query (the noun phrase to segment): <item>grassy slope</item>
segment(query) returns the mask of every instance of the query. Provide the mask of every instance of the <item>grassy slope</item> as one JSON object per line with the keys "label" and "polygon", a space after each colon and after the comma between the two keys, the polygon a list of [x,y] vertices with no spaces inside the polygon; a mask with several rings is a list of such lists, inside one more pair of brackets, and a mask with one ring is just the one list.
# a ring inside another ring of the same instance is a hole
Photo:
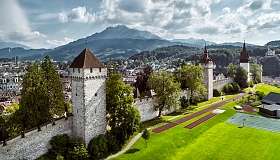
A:
{"label": "grassy slope", "polygon": [[280,88],[270,85],[266,84],[258,84],[256,87],[256,91],[260,91],[265,93],[266,94],[270,93],[268,92],[273,92],[280,93]]}
{"label": "grassy slope", "polygon": [[159,134],[152,133],[150,140],[148,142],[148,147],[146,147],[144,140],[140,139],[133,147],[130,151],[134,153],[127,153],[115,159],[125,159],[134,160],[146,159],[144,160],[169,159],[200,159],[239,159],[278,159],[277,154],[274,153],[280,153],[280,134],[251,128],[243,128],[241,129],[236,126],[223,122],[226,120],[236,112],[230,109],[236,103],[232,102],[225,106],[227,110],[226,112],[215,117],[202,125],[190,130],[183,128],[183,127],[192,122],[187,122],[177,126],[169,130]]}

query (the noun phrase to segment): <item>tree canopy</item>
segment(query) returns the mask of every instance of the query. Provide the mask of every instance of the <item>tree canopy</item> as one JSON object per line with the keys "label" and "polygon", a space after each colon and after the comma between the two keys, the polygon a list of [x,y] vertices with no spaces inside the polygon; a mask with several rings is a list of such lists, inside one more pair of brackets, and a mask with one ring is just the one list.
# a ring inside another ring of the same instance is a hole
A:
{"label": "tree canopy", "polygon": [[262,70],[260,65],[253,63],[255,64],[251,64],[250,67],[250,71],[252,75],[252,81],[256,84],[261,82],[261,74]]}
{"label": "tree canopy", "polygon": [[203,96],[203,93],[204,95],[206,89],[204,84],[203,83],[203,69],[201,66],[195,65],[183,65],[179,70],[177,76],[179,80],[181,83],[182,88],[184,89],[188,88],[190,92],[190,99],[192,100],[194,96],[198,94],[198,95]]}
{"label": "tree canopy", "polygon": [[160,117],[164,109],[177,108],[178,108],[179,104],[180,90],[180,85],[177,81],[176,83],[174,76],[172,74],[165,71],[162,71],[158,72],[154,72],[150,77],[148,81],[148,82],[150,86],[155,92],[157,96],[157,104],[154,108],[159,110],[158,118],[159,117]]}
{"label": "tree canopy", "polygon": [[110,127],[111,128],[109,132],[113,134],[116,138],[120,144],[125,144],[124,143],[133,133],[139,129],[140,121],[140,116],[139,112],[133,105],[134,102],[132,88],[128,85],[125,84],[122,80],[121,75],[115,73],[111,73],[106,83],[106,103],[107,117],[107,121]]}

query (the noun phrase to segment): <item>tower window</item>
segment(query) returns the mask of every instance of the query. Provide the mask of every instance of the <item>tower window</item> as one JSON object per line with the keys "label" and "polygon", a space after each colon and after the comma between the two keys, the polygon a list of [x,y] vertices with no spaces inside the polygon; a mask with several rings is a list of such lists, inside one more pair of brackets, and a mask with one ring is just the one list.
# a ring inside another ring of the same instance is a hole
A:
{"label": "tower window", "polygon": [[97,93],[95,93],[95,96],[97,96]]}
{"label": "tower window", "polygon": [[93,70],[94,69],[90,68],[90,73],[94,72],[93,71]]}
{"label": "tower window", "polygon": [[101,72],[101,68],[99,68],[99,72]]}
{"label": "tower window", "polygon": [[71,69],[73,70],[73,73],[75,73],[75,68]]}
{"label": "tower window", "polygon": [[78,68],[78,73],[80,73],[80,68]]}

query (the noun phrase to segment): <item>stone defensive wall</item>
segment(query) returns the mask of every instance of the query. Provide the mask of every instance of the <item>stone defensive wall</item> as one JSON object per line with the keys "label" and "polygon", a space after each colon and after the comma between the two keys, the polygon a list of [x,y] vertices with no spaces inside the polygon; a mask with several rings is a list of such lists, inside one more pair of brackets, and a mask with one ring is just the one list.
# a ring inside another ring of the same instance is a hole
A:
{"label": "stone defensive wall", "polygon": [[[72,133],[72,122],[73,118],[71,115],[68,119],[62,118],[55,121],[55,126],[51,123],[41,126],[41,131],[39,131],[35,128],[25,133],[25,137],[23,139],[20,135],[6,141],[7,144],[4,147],[2,142],[0,142],[0,160],[21,160],[25,159],[29,160],[33,160],[46,153],[50,147],[49,142],[53,136],[62,134],[66,134],[71,135]],[[156,96],[151,98],[146,98],[138,99],[140,98],[135,99],[135,107],[139,110],[141,118],[141,122],[147,121],[156,118],[158,115],[159,111],[154,109],[154,106],[156,102]],[[172,110],[166,110],[162,112],[162,115],[172,113],[174,109]]]}
{"label": "stone defensive wall", "polygon": [[22,139],[21,135],[12,139],[7,141],[7,145],[3,146],[3,144],[0,145],[0,159],[3,160],[24,160],[22,159],[30,160],[35,159],[47,152],[49,147],[49,142],[53,136],[55,136],[61,134],[66,134],[71,135],[72,121],[72,117],[68,117],[68,119],[62,118],[58,120],[55,121],[55,126],[51,123],[44,125],[41,127],[41,131],[38,131],[37,128],[25,133],[25,137],[23,138]]}
{"label": "stone defensive wall", "polygon": [[[147,121],[153,119],[157,117],[159,113],[159,111],[154,109],[154,105],[156,104],[156,97],[151,97],[153,98],[144,98],[140,99],[140,98],[135,99],[135,107],[139,110],[141,118],[141,122]],[[162,113],[163,115],[171,113],[175,111],[175,109],[170,109],[172,110],[164,110]]]}
{"label": "stone defensive wall", "polygon": [[222,90],[222,89],[225,85],[233,82],[234,81],[230,78],[223,78],[225,79],[221,79],[215,80],[213,82],[213,89]]}

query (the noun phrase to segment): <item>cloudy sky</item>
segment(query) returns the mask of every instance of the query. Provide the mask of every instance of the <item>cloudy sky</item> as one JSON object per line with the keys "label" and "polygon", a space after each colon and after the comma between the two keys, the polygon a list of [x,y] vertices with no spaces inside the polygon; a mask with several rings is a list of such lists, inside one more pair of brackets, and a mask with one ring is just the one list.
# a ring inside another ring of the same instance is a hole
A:
{"label": "cloudy sky", "polygon": [[100,32],[106,27],[119,24],[123,24],[133,28],[150,31],[164,38],[169,39],[179,38],[183,39],[192,37],[197,38],[202,38],[210,41],[219,42],[226,42],[243,41],[245,38],[248,43],[263,44],[271,40],[280,39],[280,0],[0,0],[0,41],[7,41],[16,42],[27,45],[34,48],[51,48],[57,46],[62,45],[77,39],[88,36],[96,32]]}

